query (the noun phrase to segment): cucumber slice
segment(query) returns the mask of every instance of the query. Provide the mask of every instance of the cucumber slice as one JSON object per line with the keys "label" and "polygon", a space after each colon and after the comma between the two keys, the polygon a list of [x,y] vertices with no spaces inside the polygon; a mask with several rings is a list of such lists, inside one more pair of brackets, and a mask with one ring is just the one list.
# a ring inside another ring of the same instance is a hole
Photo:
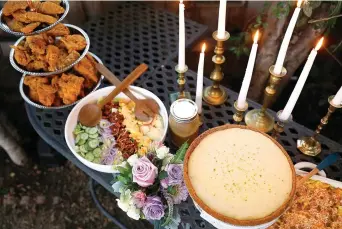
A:
{"label": "cucumber slice", "polygon": [[81,139],[87,140],[89,136],[87,133],[81,133],[80,135]]}
{"label": "cucumber slice", "polygon": [[92,148],[94,149],[99,145],[99,141],[96,139],[92,139],[88,141],[88,145]]}
{"label": "cucumber slice", "polygon": [[85,158],[86,154],[87,153],[79,152],[80,155],[84,158]]}
{"label": "cucumber slice", "polygon": [[76,145],[75,147],[75,151],[78,152],[80,151],[79,148],[80,147]]}
{"label": "cucumber slice", "polygon": [[96,134],[98,131],[99,130],[95,127],[91,127],[93,128],[89,128],[85,131],[87,131],[87,133],[92,134]]}
{"label": "cucumber slice", "polygon": [[99,158],[95,158],[93,161],[94,163],[101,164],[101,159]]}
{"label": "cucumber slice", "polygon": [[87,152],[89,152],[93,151],[93,148],[89,146],[89,141],[87,141],[84,145],[87,150]]}
{"label": "cucumber slice", "polygon": [[94,152],[92,152],[95,157],[99,157],[100,156],[102,152],[100,148],[97,148],[92,151]]}
{"label": "cucumber slice", "polygon": [[86,140],[82,139],[80,139],[78,143],[79,147],[80,145],[84,145],[86,142]]}
{"label": "cucumber slice", "polygon": [[78,144],[79,140],[80,142],[81,136],[79,135],[77,135],[75,141],[76,144]]}
{"label": "cucumber slice", "polygon": [[88,151],[85,146],[86,145],[81,145],[79,148],[81,153],[87,153]]}
{"label": "cucumber slice", "polygon": [[94,159],[94,155],[90,153],[87,153],[85,157],[85,159],[87,159],[89,161],[93,161]]}
{"label": "cucumber slice", "polygon": [[93,138],[94,139],[98,137],[98,133],[94,133],[96,134],[89,134],[89,138]]}

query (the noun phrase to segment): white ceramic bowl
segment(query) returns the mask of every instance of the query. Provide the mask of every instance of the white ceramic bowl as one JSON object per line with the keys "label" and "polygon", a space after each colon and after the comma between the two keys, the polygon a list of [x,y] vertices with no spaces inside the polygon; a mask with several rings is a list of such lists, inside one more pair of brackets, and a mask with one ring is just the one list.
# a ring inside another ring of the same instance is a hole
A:
{"label": "white ceramic bowl", "polygon": [[[69,148],[76,157],[84,164],[90,168],[96,170],[100,172],[109,173],[116,173],[112,165],[103,165],[91,162],[87,160],[78,154],[74,149],[75,145],[75,139],[73,131],[77,124],[78,120],[78,115],[81,108],[85,105],[91,103],[95,103],[99,98],[107,96],[115,87],[113,86],[103,88],[91,93],[82,99],[72,110],[68,116],[65,126],[65,139]],[[140,99],[147,98],[151,98],[155,100],[158,104],[160,108],[160,114],[163,119],[164,127],[164,131],[162,137],[162,142],[164,141],[167,133],[168,125],[168,116],[166,108],[163,103],[156,95],[149,91],[145,89],[131,85],[130,90],[136,97]],[[129,98],[122,93],[121,93],[115,98]]]}

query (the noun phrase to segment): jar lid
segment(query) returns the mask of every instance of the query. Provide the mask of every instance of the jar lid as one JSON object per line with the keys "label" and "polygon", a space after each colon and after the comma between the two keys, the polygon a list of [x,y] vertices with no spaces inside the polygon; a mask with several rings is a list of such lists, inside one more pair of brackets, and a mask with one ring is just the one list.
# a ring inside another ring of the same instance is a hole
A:
{"label": "jar lid", "polygon": [[179,99],[172,103],[170,110],[171,114],[176,120],[180,122],[189,121],[193,119],[197,114],[198,110],[196,103],[189,99]]}

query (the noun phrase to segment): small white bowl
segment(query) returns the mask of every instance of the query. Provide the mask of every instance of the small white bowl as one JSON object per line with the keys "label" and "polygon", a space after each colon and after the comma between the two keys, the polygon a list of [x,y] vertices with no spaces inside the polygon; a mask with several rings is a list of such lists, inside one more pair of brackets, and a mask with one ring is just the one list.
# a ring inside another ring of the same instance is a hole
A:
{"label": "small white bowl", "polygon": [[[91,93],[82,99],[72,110],[68,116],[65,126],[65,139],[67,144],[69,148],[76,157],[84,164],[90,168],[100,172],[109,173],[113,173],[117,172],[113,167],[113,165],[103,165],[91,162],[87,160],[77,153],[74,148],[75,146],[75,138],[73,132],[77,124],[78,120],[78,115],[81,108],[85,105],[91,103],[97,103],[98,99],[106,96],[116,87],[113,86],[103,88]],[[162,142],[164,141],[167,133],[168,125],[168,116],[166,108],[162,101],[153,93],[145,89],[138,87],[134,86],[130,86],[129,89],[136,97],[140,99],[147,98],[151,98],[155,100],[158,104],[160,109],[160,114],[163,119],[164,131],[162,137]],[[128,99],[128,97],[121,92],[116,98],[124,98]]]}

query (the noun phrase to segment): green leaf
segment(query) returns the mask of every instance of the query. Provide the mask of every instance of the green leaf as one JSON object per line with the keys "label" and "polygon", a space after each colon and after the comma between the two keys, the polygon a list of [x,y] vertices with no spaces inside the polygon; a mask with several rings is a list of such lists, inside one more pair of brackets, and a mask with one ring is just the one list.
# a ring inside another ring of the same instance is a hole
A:
{"label": "green leaf", "polygon": [[123,176],[119,175],[118,177],[117,175],[117,179],[121,182],[126,185],[129,183],[129,179]]}
{"label": "green leaf", "polygon": [[168,177],[168,175],[166,171],[162,171],[160,172],[158,178],[159,176],[159,180],[166,179],[164,178]]}
{"label": "green leaf", "polygon": [[231,51],[234,52],[236,49],[236,47],[232,47],[228,49]]}
{"label": "green leaf", "polygon": [[260,24],[254,24],[253,28],[254,27],[255,28],[259,28],[260,26]]}
{"label": "green leaf", "polygon": [[171,163],[176,163],[178,164],[183,163],[184,158],[187,150],[189,146],[189,145],[186,140],[186,142],[182,144],[182,145],[177,151],[175,155],[171,161]]}
{"label": "green leaf", "polygon": [[256,21],[259,25],[260,24],[262,23],[261,19],[261,15],[258,15],[256,19]]}
{"label": "green leaf", "polygon": [[120,166],[118,166],[117,169],[121,174],[124,174],[128,172],[127,168]]}
{"label": "green leaf", "polygon": [[250,53],[250,49],[246,47],[243,47],[243,51],[245,55],[248,55]]}
{"label": "green leaf", "polygon": [[266,22],[262,24],[263,28],[267,28],[268,27],[268,23]]}
{"label": "green leaf", "polygon": [[312,8],[309,3],[305,4],[304,3],[303,10],[304,14],[308,17],[311,17],[313,9]]}
{"label": "green leaf", "polygon": [[176,193],[176,188],[173,186],[169,186],[167,189],[168,193],[172,195],[175,195]]}

